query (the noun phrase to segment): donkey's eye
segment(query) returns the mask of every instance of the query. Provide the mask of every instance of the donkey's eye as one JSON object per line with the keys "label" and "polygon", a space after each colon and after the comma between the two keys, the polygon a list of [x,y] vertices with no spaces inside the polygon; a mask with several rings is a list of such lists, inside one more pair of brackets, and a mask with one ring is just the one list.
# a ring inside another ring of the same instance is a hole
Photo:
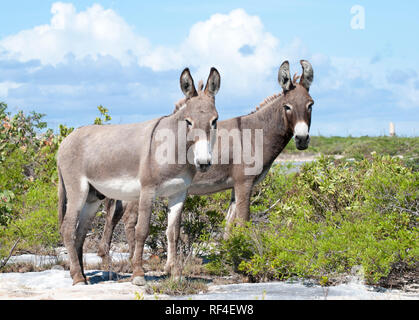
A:
{"label": "donkey's eye", "polygon": [[312,111],[312,107],[314,103],[309,103],[311,104],[308,104],[307,108],[310,113]]}
{"label": "donkey's eye", "polygon": [[284,107],[287,112],[292,110],[292,107],[289,105],[284,105]]}
{"label": "donkey's eye", "polygon": [[190,120],[186,119],[185,120],[186,122],[188,127],[192,127],[192,122]]}

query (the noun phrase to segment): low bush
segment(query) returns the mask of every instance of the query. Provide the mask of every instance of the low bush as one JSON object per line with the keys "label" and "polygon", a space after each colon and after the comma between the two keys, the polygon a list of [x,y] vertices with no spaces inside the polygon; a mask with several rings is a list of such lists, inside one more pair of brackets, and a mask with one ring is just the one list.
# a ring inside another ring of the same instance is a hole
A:
{"label": "low bush", "polygon": [[159,295],[164,294],[173,296],[174,295],[185,295],[196,294],[208,291],[207,282],[201,279],[192,279],[181,277],[183,278],[176,279],[172,277],[168,277],[164,279],[147,285],[146,289],[146,293],[151,294]]}
{"label": "low bush", "polygon": [[[219,237],[224,216],[223,212],[227,207],[228,201],[230,198],[229,193],[219,193],[210,197],[204,196],[190,196],[186,199],[182,213],[181,224],[181,232],[179,244],[179,254],[184,258],[203,254],[207,252],[211,245],[211,241]],[[151,219],[149,235],[145,243],[150,249],[152,253],[163,257],[167,252],[167,239],[166,235],[168,211],[167,200],[157,199],[153,207],[153,213]]]}
{"label": "low bush", "polygon": [[[368,283],[376,283],[384,277],[388,276],[394,266],[402,262],[411,266],[417,262],[419,257],[418,234],[419,196],[419,174],[404,166],[398,158],[373,156],[373,158],[355,162],[337,161],[324,157],[317,161],[304,165],[299,173],[281,177],[281,171],[271,170],[268,178],[279,185],[265,183],[259,186],[261,194],[268,194],[274,190],[284,190],[269,198],[271,204],[276,199],[281,199],[268,216],[261,220],[257,213],[261,211],[261,207],[252,205],[253,217],[259,223],[249,223],[243,227],[234,227],[230,240],[222,241],[218,244],[212,263],[214,268],[231,267],[250,276],[256,280],[267,279],[283,279],[295,276],[325,279],[349,273],[354,266],[362,266]],[[265,208],[270,204],[263,204]]]}
{"label": "low bush", "polygon": [[[56,165],[56,154],[60,143],[73,129],[60,124],[59,133],[55,134],[52,129],[47,129],[47,123],[43,121],[44,115],[34,112],[25,114],[22,110],[13,115],[7,111],[6,103],[0,103],[0,266],[4,264],[11,252],[31,252],[42,253],[49,252],[61,242],[58,230],[57,197],[57,187],[58,179]],[[107,110],[105,109],[100,112],[106,115]]]}

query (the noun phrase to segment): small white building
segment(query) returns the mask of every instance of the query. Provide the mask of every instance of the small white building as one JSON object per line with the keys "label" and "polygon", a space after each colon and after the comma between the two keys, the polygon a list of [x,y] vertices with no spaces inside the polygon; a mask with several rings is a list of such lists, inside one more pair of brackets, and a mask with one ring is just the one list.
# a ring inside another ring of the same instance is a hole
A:
{"label": "small white building", "polygon": [[395,130],[395,126],[393,122],[390,122],[389,127],[389,134],[391,137],[396,135]]}

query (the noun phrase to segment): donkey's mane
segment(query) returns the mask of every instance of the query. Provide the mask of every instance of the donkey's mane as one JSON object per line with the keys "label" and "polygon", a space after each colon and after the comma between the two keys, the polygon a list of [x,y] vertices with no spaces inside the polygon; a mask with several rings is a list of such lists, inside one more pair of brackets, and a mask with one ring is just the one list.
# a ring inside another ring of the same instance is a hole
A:
{"label": "donkey's mane", "polygon": [[270,105],[278,100],[282,95],[282,93],[277,93],[279,94],[274,94],[270,96],[269,96],[263,100],[260,104],[256,106],[255,110],[251,111],[250,114],[251,114],[255,113],[259,111],[268,105]]}
{"label": "donkey's mane", "polygon": [[[270,105],[278,100],[279,100],[282,95],[282,93],[277,93],[279,94],[274,94],[266,98],[260,103],[256,106],[255,110],[252,111],[248,114],[252,114],[255,113],[259,111],[265,107],[269,105]],[[292,84],[295,86],[297,82],[301,76],[297,75],[297,73],[295,73],[292,80]]]}
{"label": "donkey's mane", "polygon": [[[185,98],[180,99],[179,101],[175,103],[175,108],[173,112],[171,113],[174,114],[178,112],[178,111],[184,107],[188,98],[185,97]],[[198,84],[198,95],[201,95],[203,92],[203,82],[201,79]]]}
{"label": "donkey's mane", "polygon": [[175,108],[173,112],[171,113],[173,114],[177,113],[180,109],[184,107],[186,102],[187,98],[183,98],[181,99],[177,102],[175,104]]}

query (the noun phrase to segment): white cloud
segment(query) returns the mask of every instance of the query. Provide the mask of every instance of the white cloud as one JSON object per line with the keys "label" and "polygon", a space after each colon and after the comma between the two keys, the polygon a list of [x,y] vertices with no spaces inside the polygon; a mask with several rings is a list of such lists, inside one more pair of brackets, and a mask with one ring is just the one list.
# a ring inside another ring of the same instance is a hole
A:
{"label": "white cloud", "polygon": [[395,94],[397,95],[398,99],[398,106],[404,109],[406,109],[419,108],[419,88],[416,82],[412,80],[408,80],[405,84],[396,84],[396,88]]}
{"label": "white cloud", "polygon": [[[190,30],[188,37],[181,45],[180,50],[184,64],[189,64],[198,68],[198,72],[202,77],[207,74],[211,66],[218,67],[232,89],[252,91],[264,85],[273,68],[280,65],[279,40],[265,30],[263,25],[258,16],[250,16],[242,9],[236,9],[227,14],[214,14],[208,20],[196,23]],[[240,51],[242,47],[251,48],[253,52],[244,54]],[[270,83],[275,83],[275,79],[269,79]]]}
{"label": "white cloud", "polygon": [[[265,30],[259,17],[249,15],[242,9],[236,9],[227,14],[214,14],[207,20],[198,22],[192,26],[186,39],[176,46],[168,47],[159,44],[152,46],[150,41],[135,32],[134,28],[128,25],[125,20],[114,11],[95,4],[83,11],[77,12],[73,4],[59,2],[52,4],[51,11],[52,17],[49,24],[37,26],[2,39],[0,43],[0,51],[6,52],[7,58],[18,59],[19,61],[40,60],[42,64],[56,65],[61,62],[65,62],[69,54],[79,60],[89,56],[95,59],[100,55],[110,55],[125,66],[134,62],[143,67],[148,67],[155,71],[163,71],[179,69],[188,66],[196,70],[197,77],[206,79],[210,67],[216,66],[222,74],[224,90],[256,91],[268,83],[275,87],[275,76],[272,80],[272,68],[279,66],[282,61],[278,39]],[[293,53],[299,50],[299,43],[290,45]],[[240,49],[246,48],[246,54]]]}
{"label": "white cloud", "polygon": [[5,82],[0,82],[0,99],[3,99],[8,96],[8,93],[10,89],[15,89],[20,87],[22,85],[20,84],[15,82],[9,81],[3,81]]}
{"label": "white cloud", "polygon": [[272,70],[281,64],[285,50],[280,51],[278,39],[265,30],[259,17],[249,15],[242,9],[236,9],[227,14],[214,14],[207,20],[196,23],[192,26],[186,39],[176,47],[157,47],[141,60],[141,64],[157,71],[163,70],[178,69],[188,66],[196,69],[196,77],[205,81],[211,67],[215,66],[222,74],[222,88],[228,92],[241,91],[240,95],[257,91],[268,85],[271,88],[276,88],[276,78],[272,76]]}
{"label": "white cloud", "polygon": [[19,59],[21,61],[27,61],[33,59],[38,59],[44,64],[50,64],[55,65],[64,60],[66,55],[71,53],[77,58],[83,58],[87,56],[110,55],[116,58],[125,65],[131,61],[134,56],[140,56],[147,53],[149,49],[149,44],[148,40],[134,33],[133,29],[118,15],[114,11],[95,4],[84,11],[77,13],[73,4],[57,2],[52,5],[51,11],[52,15],[50,24],[37,26],[32,29],[22,31],[0,41],[0,48],[7,52],[9,58]]}

